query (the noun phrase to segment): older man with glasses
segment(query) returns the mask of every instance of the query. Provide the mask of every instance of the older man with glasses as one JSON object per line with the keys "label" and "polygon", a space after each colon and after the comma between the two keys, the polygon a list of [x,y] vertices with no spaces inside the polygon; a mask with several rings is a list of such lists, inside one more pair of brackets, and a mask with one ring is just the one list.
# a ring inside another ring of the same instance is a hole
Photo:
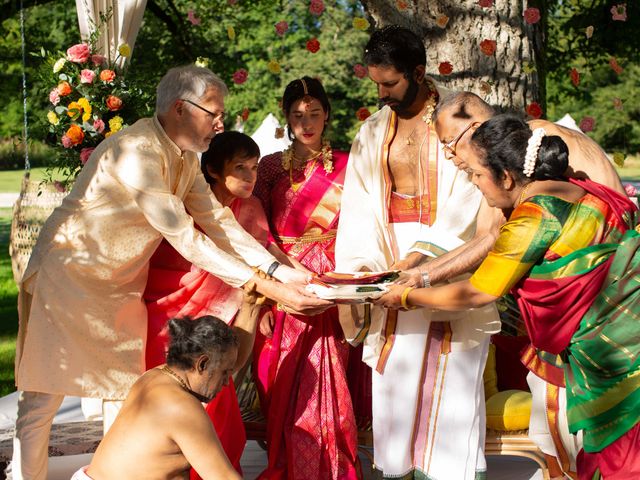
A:
{"label": "older man with glasses", "polygon": [[[103,141],[91,156],[62,205],[54,211],[43,227],[21,283],[19,301],[20,325],[16,356],[16,382],[20,393],[12,466],[14,479],[46,479],[47,445],[52,420],[65,395],[105,399],[105,428],[114,420],[107,415],[127,394],[132,384],[145,371],[144,356],[147,314],[142,295],[146,284],[149,260],[163,237],[187,260],[235,287],[255,284],[257,291],[297,311],[326,309],[331,303],[308,295],[305,290],[306,275],[278,263],[275,258],[239,226],[230,210],[217,202],[203,176],[196,153],[206,151],[212,138],[223,129],[225,84],[208,69],[193,66],[170,69],[157,86],[156,116],[142,120]],[[255,273],[259,269],[286,283],[280,283]]]}

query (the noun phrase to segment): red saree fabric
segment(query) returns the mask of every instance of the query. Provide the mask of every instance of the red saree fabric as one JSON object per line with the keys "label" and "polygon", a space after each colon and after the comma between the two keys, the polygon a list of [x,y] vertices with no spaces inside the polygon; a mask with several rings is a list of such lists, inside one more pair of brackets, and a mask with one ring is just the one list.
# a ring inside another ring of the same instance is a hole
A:
{"label": "red saree fabric", "polygon": [[640,479],[640,455],[638,454],[640,450],[640,424],[636,424],[633,428],[615,442],[599,452],[593,453],[589,453],[582,450],[579,453],[577,459],[577,468],[579,475],[579,480],[623,480]]}
{"label": "red saree fabric", "polygon": [[[170,318],[187,316],[195,318],[205,315],[213,315],[231,324],[242,300],[242,292],[229,286],[216,277],[190,264],[167,242],[163,240],[151,259],[147,285],[144,296],[148,312],[148,327],[146,351],[146,368],[150,369],[165,362],[169,336],[167,324]],[[228,385],[223,388],[213,400],[207,404],[206,411],[211,419],[227,457],[240,473],[240,460],[246,441],[246,437],[233,382],[231,379]],[[264,212],[260,203],[254,196],[248,199],[236,199],[230,206],[239,223],[265,246],[269,241],[268,226]],[[191,479],[201,478],[192,469]]]}
{"label": "red saree fabric", "polygon": [[[259,479],[360,479],[360,468],[357,456],[357,431],[347,379],[347,367],[350,347],[344,340],[335,307],[313,317],[291,315],[277,310],[275,329],[267,353],[263,353],[258,364],[258,373],[266,374],[268,405],[267,419],[268,466]],[[333,152],[333,172],[325,172],[321,161],[309,162],[303,171],[284,171],[280,153],[265,157],[260,161],[255,193],[263,202],[275,240],[283,251],[316,273],[323,273],[334,269],[335,230],[337,226],[344,173],[348,156],[343,152]]]}

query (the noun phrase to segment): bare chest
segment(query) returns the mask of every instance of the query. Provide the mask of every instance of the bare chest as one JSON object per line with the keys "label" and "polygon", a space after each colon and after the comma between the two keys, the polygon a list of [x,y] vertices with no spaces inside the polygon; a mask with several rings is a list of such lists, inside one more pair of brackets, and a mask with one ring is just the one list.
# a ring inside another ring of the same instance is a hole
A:
{"label": "bare chest", "polygon": [[427,124],[422,121],[404,124],[399,123],[397,131],[389,150],[388,164],[392,185],[392,190],[398,193],[406,195],[416,195],[421,190],[420,185],[426,160],[428,162],[428,154],[429,142]]}

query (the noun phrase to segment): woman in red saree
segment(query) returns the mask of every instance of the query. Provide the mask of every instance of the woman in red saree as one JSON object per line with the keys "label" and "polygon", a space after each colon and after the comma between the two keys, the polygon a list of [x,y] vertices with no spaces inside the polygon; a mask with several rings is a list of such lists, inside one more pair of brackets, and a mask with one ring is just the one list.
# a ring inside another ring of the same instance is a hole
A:
{"label": "woman in red saree", "polygon": [[510,115],[500,115],[484,123],[472,136],[473,153],[468,160],[474,182],[483,193],[489,204],[512,212],[491,252],[469,280],[429,289],[415,289],[396,286],[378,302],[389,307],[425,306],[452,310],[484,305],[511,291],[518,303],[532,344],[540,353],[539,357],[558,355],[564,360],[564,378],[557,378],[555,369],[535,369],[548,383],[566,383],[568,427],[572,433],[583,431],[584,446],[577,459],[577,473],[580,480],[593,479],[621,480],[640,477],[640,321],[640,235],[637,231],[637,208],[628,198],[604,186],[585,180],[567,180],[562,177],[568,163],[568,148],[558,136],[546,137],[543,129],[530,130],[526,123]]}
{"label": "woman in red saree", "polygon": [[[204,315],[212,315],[232,324],[242,300],[242,291],[229,286],[216,277],[194,266],[178,254],[168,242],[163,240],[151,259],[147,285],[144,295],[148,312],[148,329],[146,351],[146,368],[150,369],[165,362],[169,338],[168,329],[168,320],[177,317],[197,318]],[[267,220],[259,200],[251,195],[256,181],[257,163],[260,155],[258,146],[250,137],[238,132],[224,132],[215,136],[208,151],[202,155],[203,172],[217,199],[232,210],[241,226],[267,247],[270,242]],[[240,459],[246,442],[246,438],[233,382],[231,379],[228,385],[207,405],[206,410],[212,420],[221,443],[230,461],[241,474]],[[193,470],[190,478],[199,478]]]}
{"label": "woman in red saree", "polygon": [[[270,345],[254,358],[260,371],[268,371],[265,388],[268,392],[269,403],[267,417],[268,466],[259,479],[307,479],[311,480],[354,479],[361,477],[357,454],[357,431],[347,379],[347,365],[350,347],[344,340],[338,320],[337,309],[333,307],[314,316],[294,315],[277,310]],[[262,201],[275,241],[285,253],[316,273],[332,271],[335,265],[334,250],[341,195],[348,155],[344,152],[333,151],[322,137],[330,112],[329,100],[320,82],[308,76],[289,83],[283,95],[283,110],[294,142],[288,150],[265,157],[260,161],[255,195]]]}

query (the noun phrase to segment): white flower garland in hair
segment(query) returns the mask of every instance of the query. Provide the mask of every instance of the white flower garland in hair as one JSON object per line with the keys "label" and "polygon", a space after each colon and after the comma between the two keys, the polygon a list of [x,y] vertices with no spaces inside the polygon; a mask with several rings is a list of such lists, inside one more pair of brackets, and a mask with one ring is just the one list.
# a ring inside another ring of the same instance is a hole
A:
{"label": "white flower garland in hair", "polygon": [[524,176],[531,177],[534,171],[539,149],[543,138],[547,132],[542,128],[536,128],[532,134],[528,141],[525,157],[523,169]]}

